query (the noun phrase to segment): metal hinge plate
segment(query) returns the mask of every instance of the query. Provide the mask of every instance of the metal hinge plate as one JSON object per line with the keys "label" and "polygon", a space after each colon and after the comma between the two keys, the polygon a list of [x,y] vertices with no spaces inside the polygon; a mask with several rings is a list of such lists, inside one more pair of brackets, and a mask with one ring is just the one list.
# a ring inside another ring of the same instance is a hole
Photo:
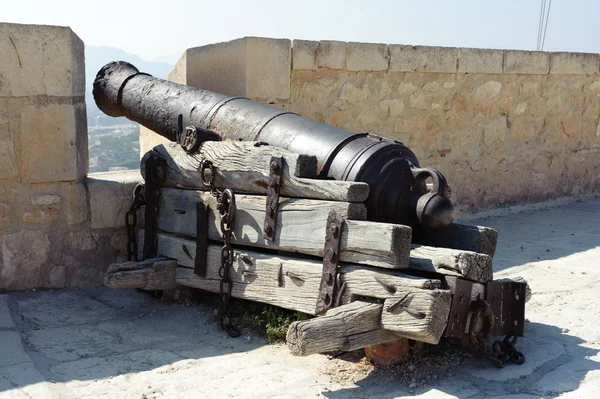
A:
{"label": "metal hinge plate", "polygon": [[200,199],[196,204],[196,251],[194,263],[194,274],[202,277],[206,277],[207,265],[208,234],[208,209],[205,203]]}

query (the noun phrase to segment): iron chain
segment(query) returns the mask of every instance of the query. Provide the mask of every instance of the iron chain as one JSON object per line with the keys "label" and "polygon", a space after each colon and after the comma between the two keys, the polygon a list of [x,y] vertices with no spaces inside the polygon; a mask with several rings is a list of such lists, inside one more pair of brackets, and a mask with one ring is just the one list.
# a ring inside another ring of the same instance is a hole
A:
{"label": "iron chain", "polygon": [[221,279],[220,284],[219,319],[221,327],[232,337],[238,337],[242,334],[232,325],[232,317],[230,305],[233,283],[230,276],[230,272],[234,259],[234,253],[231,243],[231,239],[235,223],[235,215],[236,211],[235,196],[233,191],[229,189],[221,191],[217,189],[215,185],[216,173],[215,168],[212,162],[204,159],[201,163],[201,173],[203,185],[210,188],[210,192],[217,200],[217,208],[221,218],[220,227],[224,245],[221,250],[221,265],[219,271],[219,275]]}
{"label": "iron chain", "polygon": [[145,198],[143,193],[144,187],[144,183],[140,183],[133,189],[133,200],[131,205],[125,216],[125,221],[127,232],[127,257],[128,261],[137,260],[137,253],[138,251],[136,225],[137,227],[137,212],[141,206],[145,205]]}

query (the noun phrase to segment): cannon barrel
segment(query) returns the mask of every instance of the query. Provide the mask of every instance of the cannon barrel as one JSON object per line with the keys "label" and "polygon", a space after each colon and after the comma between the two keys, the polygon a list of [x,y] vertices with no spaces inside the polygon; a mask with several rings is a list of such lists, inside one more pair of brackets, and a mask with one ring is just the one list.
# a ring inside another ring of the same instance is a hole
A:
{"label": "cannon barrel", "polygon": [[[282,110],[255,102],[246,98],[228,96],[159,79],[138,71],[133,65],[121,61],[107,64],[98,73],[94,82],[93,93],[97,106],[106,114],[115,117],[124,116],[173,141],[177,141],[181,126],[192,126],[220,139],[259,141],[297,153],[315,155],[318,160],[318,173],[320,178],[364,182],[370,185],[370,193],[366,203],[369,220],[402,224],[429,229],[441,229],[452,223],[453,207],[448,197],[446,181],[441,173],[433,169],[421,168],[414,153],[402,143],[367,133],[357,134]],[[431,177],[434,188],[428,192],[425,182]]]}

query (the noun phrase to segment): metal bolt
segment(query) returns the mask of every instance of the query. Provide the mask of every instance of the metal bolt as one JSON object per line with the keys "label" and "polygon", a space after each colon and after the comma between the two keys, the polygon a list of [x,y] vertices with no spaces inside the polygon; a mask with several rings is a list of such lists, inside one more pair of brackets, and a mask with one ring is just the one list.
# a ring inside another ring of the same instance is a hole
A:
{"label": "metal bolt", "polygon": [[271,173],[278,173],[279,169],[279,166],[276,160],[272,160],[270,164],[270,169]]}

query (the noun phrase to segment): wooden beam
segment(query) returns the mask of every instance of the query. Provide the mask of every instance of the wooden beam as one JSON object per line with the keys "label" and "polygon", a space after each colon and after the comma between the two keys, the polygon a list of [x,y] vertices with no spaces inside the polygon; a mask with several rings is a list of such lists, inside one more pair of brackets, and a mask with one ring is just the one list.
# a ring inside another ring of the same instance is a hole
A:
{"label": "wooden beam", "polygon": [[[408,226],[352,220],[366,218],[366,209],[363,204],[343,202],[280,198],[275,236],[273,242],[264,239],[262,233],[265,214],[266,197],[237,194],[236,199],[237,210],[232,242],[242,245],[280,250],[322,256],[324,244],[326,223],[329,212],[334,210],[347,219],[342,236],[341,253],[341,261],[391,268],[403,268],[408,266],[411,235],[411,230]],[[208,237],[212,240],[221,240],[220,223],[221,217],[218,212],[213,212],[217,207],[216,199],[209,192],[175,189],[162,189],[159,205],[158,222],[159,230],[182,235],[196,236],[196,202],[201,200],[209,206]]]}
{"label": "wooden beam", "polygon": [[448,322],[448,317],[452,298],[450,290],[433,290],[425,295],[423,291],[408,292],[405,297],[397,298],[399,297],[385,299],[381,319],[381,325],[384,329],[396,332],[399,336],[427,343],[438,344]]}
{"label": "wooden beam", "polygon": [[137,288],[147,290],[161,290],[172,289],[176,287],[175,280],[175,271],[177,264],[176,260],[161,258],[152,258],[140,262],[132,261],[112,264],[108,267],[104,277],[104,285],[113,288]]}
{"label": "wooden beam", "polygon": [[[204,190],[200,167],[201,161],[204,159],[212,161],[217,173],[215,185],[220,189],[228,188],[240,193],[265,194],[267,190],[270,160],[272,156],[284,156],[284,164],[280,194],[281,196],[355,202],[363,202],[368,198],[369,188],[368,183],[316,179],[316,158],[312,156],[294,154],[280,148],[268,146],[255,146],[255,142],[244,142],[225,141],[221,142],[207,142],[202,145],[199,152],[194,154],[186,154],[178,144],[170,143],[154,147],[153,151],[167,161],[165,186]],[[142,158],[141,169],[144,177],[144,162]]]}
{"label": "wooden beam", "polygon": [[482,283],[492,280],[493,276],[492,259],[489,255],[468,251],[437,247],[432,247],[412,244],[410,253],[409,268],[417,270],[437,273],[452,276],[456,276]]}
{"label": "wooden beam", "polygon": [[452,223],[449,227],[441,231],[425,231],[421,229],[415,229],[413,232],[413,242],[425,245],[439,247],[443,247],[480,253],[493,257],[495,252],[498,236],[497,231],[489,227],[469,225],[458,223]]}
{"label": "wooden beam", "polygon": [[339,350],[350,351],[377,344],[395,341],[402,338],[393,332],[384,330],[380,327],[381,310],[384,305],[357,301],[330,310],[323,316],[303,321],[298,321],[291,324],[287,332],[286,341],[287,346],[293,355],[304,356],[312,354]]}
{"label": "wooden beam", "polygon": [[[233,282],[232,296],[265,303],[310,314],[314,314],[322,272],[322,261],[295,258],[262,253],[234,247],[236,256],[230,276]],[[376,268],[341,264],[341,281],[346,283],[346,302],[355,296],[382,298],[398,297],[410,292],[416,295],[433,295],[434,287],[442,286],[440,281],[400,274],[402,272]],[[220,278],[218,274],[221,247],[217,245],[208,245],[208,265],[206,277],[202,278],[193,273],[195,248],[195,240],[160,233],[158,239],[159,255],[177,259],[179,266],[176,271],[176,283],[181,285],[213,292],[219,292]]]}

